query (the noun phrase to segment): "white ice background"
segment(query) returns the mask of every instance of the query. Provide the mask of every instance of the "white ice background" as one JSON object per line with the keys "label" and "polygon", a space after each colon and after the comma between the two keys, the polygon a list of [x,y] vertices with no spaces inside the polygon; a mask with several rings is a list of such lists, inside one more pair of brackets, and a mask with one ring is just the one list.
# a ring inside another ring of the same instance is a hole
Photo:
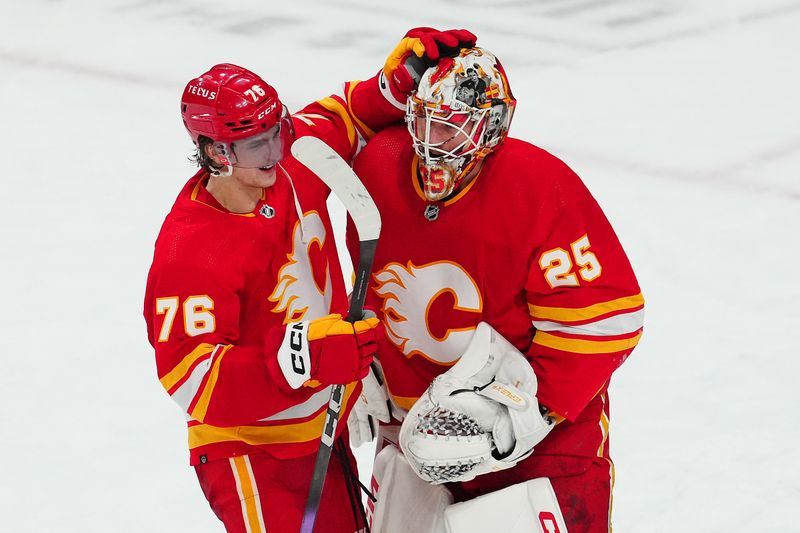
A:
{"label": "white ice background", "polygon": [[[188,463],[184,419],[158,383],[142,316],[143,289],[155,236],[180,187],[194,170],[186,159],[192,149],[179,117],[179,97],[185,81],[217,62],[231,61],[251,68],[273,83],[292,110],[333,91],[342,80],[369,78],[407,28],[422,25],[469,28],[503,60],[519,103],[511,133],[552,151],[581,174],[615,226],[638,275],[648,304],[644,339],[612,381],[612,451],[616,466],[614,532],[800,532],[795,506],[800,502],[799,300],[800,226],[800,3],[796,0],[428,0],[424,2],[139,0],[1,0],[0,5],[0,341],[0,532],[221,532]],[[359,450],[368,469],[369,450]]]}

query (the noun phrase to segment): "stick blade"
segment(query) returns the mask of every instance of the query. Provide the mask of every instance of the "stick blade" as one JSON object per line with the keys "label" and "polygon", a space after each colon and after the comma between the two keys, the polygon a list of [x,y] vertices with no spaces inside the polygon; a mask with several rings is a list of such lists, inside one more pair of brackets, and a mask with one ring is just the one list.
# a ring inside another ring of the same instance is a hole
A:
{"label": "stick blade", "polygon": [[360,241],[373,240],[378,238],[381,227],[380,214],[371,197],[366,189],[350,167],[331,147],[316,137],[306,136],[298,139],[291,145],[291,152],[294,157],[318,176],[342,202],[353,220],[358,232]]}

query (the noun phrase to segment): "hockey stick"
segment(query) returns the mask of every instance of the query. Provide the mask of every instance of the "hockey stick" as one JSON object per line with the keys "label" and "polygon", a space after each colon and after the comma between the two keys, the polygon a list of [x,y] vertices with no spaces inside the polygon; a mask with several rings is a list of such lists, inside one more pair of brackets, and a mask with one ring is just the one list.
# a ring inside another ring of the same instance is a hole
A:
{"label": "hockey stick", "polygon": [[[294,157],[318,176],[342,202],[353,221],[359,235],[359,261],[348,313],[346,320],[352,322],[361,319],[374,256],[381,225],[379,212],[368,192],[349,166],[335,151],[322,141],[314,137],[301,137],[292,144],[291,151]],[[332,386],[330,399],[326,413],[318,452],[300,531],[302,533],[312,533],[318,511],[325,479],[341,410],[344,385],[337,384]]]}

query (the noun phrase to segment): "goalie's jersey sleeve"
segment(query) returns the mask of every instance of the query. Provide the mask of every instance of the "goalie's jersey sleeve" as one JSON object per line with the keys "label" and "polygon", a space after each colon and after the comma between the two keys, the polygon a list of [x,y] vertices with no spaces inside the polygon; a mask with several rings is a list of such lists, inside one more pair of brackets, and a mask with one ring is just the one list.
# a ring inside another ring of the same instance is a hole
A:
{"label": "goalie's jersey sleeve", "polygon": [[350,162],[375,132],[402,121],[405,108],[405,97],[401,95],[393,95],[388,89],[382,73],[364,81],[347,81],[341,88],[339,92],[314,102],[293,115],[293,121],[297,136],[311,135],[319,138],[327,143],[345,160]]}
{"label": "goalie's jersey sleeve", "polygon": [[[444,202],[432,204],[423,198],[417,177],[417,161],[405,128],[392,128],[377,135],[356,159],[355,169],[377,203],[382,216],[382,230],[366,304],[377,309],[386,327],[386,338],[378,351],[390,393],[398,406],[408,409],[437,375],[445,371],[460,358],[478,321],[487,321],[528,357],[539,379],[539,401],[569,421],[575,421],[593,400],[593,417],[604,410],[605,389],[612,373],[628,356],[641,336],[643,299],[631,266],[607,218],[579,178],[562,162],[545,151],[523,141],[508,139],[496,153],[488,157],[479,175],[465,190]],[[356,234],[349,226],[347,243],[355,261],[358,253]]]}

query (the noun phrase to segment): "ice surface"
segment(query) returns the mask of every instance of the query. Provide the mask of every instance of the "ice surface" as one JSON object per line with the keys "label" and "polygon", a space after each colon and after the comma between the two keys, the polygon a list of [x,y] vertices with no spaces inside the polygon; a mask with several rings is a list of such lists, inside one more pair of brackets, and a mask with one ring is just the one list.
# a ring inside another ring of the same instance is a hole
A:
{"label": "ice surface", "polygon": [[[177,112],[183,83],[216,62],[231,61],[248,66],[270,80],[293,109],[331,92],[343,80],[371,76],[402,33],[412,26],[468,27],[504,62],[520,105],[511,132],[554,152],[580,173],[607,212],[631,258],[648,302],[646,335],[612,382],[612,452],[616,462],[614,532],[800,531],[793,506],[800,500],[799,420],[800,283],[794,270],[800,259],[800,72],[800,2],[788,0],[570,0],[426,1],[387,5],[366,0],[289,2],[184,0],[4,1],[0,26],[1,178],[4,205],[0,213],[3,370],[0,374],[0,510],[0,530],[11,532],[205,532],[220,531],[188,465],[182,414],[159,386],[140,310],[155,235],[179,188],[193,171],[186,159],[191,149]],[[358,450],[368,467],[370,451]]]}

